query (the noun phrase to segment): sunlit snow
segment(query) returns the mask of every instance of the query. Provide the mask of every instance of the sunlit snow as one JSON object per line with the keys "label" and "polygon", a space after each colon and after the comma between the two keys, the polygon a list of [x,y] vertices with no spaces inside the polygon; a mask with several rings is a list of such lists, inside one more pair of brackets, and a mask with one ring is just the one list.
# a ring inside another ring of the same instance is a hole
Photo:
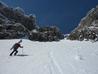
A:
{"label": "sunlit snow", "polygon": [[0,74],[98,74],[98,42],[93,43],[89,41],[73,41],[67,40],[65,39],[58,42],[39,42],[35,41],[23,40],[22,45],[25,47],[22,49],[18,49],[19,51],[18,56],[9,56],[9,55],[11,51],[10,49],[13,44],[19,41],[18,39],[14,40],[0,40]]}

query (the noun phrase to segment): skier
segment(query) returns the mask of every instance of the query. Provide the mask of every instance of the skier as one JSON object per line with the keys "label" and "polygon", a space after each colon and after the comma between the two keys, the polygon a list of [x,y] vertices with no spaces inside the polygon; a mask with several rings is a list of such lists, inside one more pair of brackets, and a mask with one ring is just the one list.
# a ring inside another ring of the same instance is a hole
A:
{"label": "skier", "polygon": [[9,50],[13,50],[12,49],[14,50],[10,53],[10,56],[12,56],[14,52],[14,57],[18,52],[18,50],[16,49],[20,48],[18,47],[23,48],[23,45],[22,47],[20,43],[23,41],[21,39],[19,42],[15,43],[11,49]]}

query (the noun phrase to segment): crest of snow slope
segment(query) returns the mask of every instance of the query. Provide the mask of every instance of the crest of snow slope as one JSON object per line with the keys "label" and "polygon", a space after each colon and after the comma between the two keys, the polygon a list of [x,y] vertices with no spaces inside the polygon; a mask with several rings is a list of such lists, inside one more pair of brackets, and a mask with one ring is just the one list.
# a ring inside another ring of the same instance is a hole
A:
{"label": "crest of snow slope", "polygon": [[19,51],[18,55],[19,54],[25,55],[23,56],[14,56],[10,57],[9,55],[11,51],[10,49],[11,47],[14,43],[20,41],[18,40],[0,40],[0,74],[98,74],[98,42],[93,43],[88,41],[81,41],[83,42],[78,41],[74,41],[66,40],[66,39],[59,42],[35,42],[27,40],[23,40],[22,46],[23,44],[24,48],[22,49],[18,49]]}

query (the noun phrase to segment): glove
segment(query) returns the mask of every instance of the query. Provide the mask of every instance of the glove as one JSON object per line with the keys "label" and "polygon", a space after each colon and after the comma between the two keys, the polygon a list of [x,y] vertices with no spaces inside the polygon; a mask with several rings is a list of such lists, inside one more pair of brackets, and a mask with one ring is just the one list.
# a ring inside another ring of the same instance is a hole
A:
{"label": "glove", "polygon": [[9,49],[12,50],[14,48]]}
{"label": "glove", "polygon": [[23,46],[20,47],[23,48]]}

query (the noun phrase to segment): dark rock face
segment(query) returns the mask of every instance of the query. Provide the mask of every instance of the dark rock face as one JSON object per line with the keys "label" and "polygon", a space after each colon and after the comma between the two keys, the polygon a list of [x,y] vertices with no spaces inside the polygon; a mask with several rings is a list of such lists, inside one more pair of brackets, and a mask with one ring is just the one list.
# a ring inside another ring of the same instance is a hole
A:
{"label": "dark rock face", "polygon": [[97,8],[92,8],[83,19],[82,18],[78,26],[72,31],[68,37],[68,39],[75,40],[83,40],[85,39],[90,40],[88,39],[94,40],[98,40],[98,6],[95,7]]}
{"label": "dark rock face", "polygon": [[25,15],[25,12],[23,11],[24,10],[18,7],[16,8],[11,8],[4,4],[5,3],[0,2],[0,39],[7,39],[20,38],[27,37],[28,39],[29,35],[29,31],[37,28],[36,19],[36,18],[32,16],[34,15]]}
{"label": "dark rock face", "polygon": [[0,31],[2,31],[6,28],[4,26],[0,25]]}
{"label": "dark rock face", "polygon": [[88,28],[84,28],[86,29],[81,30],[79,37],[79,40],[84,40],[82,39],[90,40],[88,39],[92,40],[96,40],[97,39],[98,41],[97,37],[97,33],[94,31]]}
{"label": "dark rock face", "polygon": [[31,33],[30,39],[32,40],[43,41],[58,41],[62,39],[64,39],[64,35],[60,32],[58,28],[54,26],[49,26],[51,27],[45,27],[41,28],[36,31],[37,30],[33,30]]}
{"label": "dark rock face", "polygon": [[23,9],[19,8],[20,7],[15,8],[11,8],[3,3],[1,1],[0,3],[0,39],[12,39],[21,38],[25,38],[36,41],[57,41],[64,38],[64,36],[57,27],[52,27],[54,26],[49,27],[45,27],[41,28],[36,24],[36,17],[33,15],[26,15]]}
{"label": "dark rock face", "polygon": [[10,39],[21,38],[25,36],[26,36],[27,31],[26,30],[24,26],[19,23],[14,23],[16,24],[11,24],[1,25],[0,28],[0,39]]}
{"label": "dark rock face", "polygon": [[35,17],[31,16],[24,15],[23,10],[22,12],[22,8],[21,11],[19,8],[13,9],[15,8],[11,8],[2,4],[1,2],[0,5],[0,13],[7,18],[9,18],[7,19],[13,21],[17,23],[21,23],[23,25],[28,29],[31,30],[36,28],[35,19]]}

